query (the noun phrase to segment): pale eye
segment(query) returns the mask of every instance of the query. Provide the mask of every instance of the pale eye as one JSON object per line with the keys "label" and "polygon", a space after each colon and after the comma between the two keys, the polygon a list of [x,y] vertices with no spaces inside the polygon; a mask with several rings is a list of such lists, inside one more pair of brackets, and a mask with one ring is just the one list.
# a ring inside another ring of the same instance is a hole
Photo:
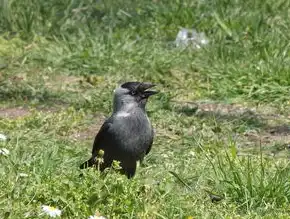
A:
{"label": "pale eye", "polygon": [[134,96],[136,93],[135,91],[131,91],[130,94]]}

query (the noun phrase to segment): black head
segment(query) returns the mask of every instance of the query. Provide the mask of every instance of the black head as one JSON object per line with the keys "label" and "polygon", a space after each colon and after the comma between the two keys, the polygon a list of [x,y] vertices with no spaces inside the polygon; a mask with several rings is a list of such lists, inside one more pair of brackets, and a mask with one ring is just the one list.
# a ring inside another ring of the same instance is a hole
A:
{"label": "black head", "polygon": [[114,110],[117,111],[121,109],[128,109],[128,108],[133,106],[140,107],[144,109],[148,99],[151,95],[157,94],[159,92],[150,90],[149,89],[155,86],[154,84],[143,82],[127,82],[125,83],[124,83],[114,91]]}
{"label": "black head", "polygon": [[120,87],[128,90],[128,94],[135,97],[140,100],[145,99],[146,99],[152,95],[159,93],[157,92],[159,91],[147,90],[149,89],[155,86],[157,86],[156,85],[146,82],[127,82],[123,84]]}

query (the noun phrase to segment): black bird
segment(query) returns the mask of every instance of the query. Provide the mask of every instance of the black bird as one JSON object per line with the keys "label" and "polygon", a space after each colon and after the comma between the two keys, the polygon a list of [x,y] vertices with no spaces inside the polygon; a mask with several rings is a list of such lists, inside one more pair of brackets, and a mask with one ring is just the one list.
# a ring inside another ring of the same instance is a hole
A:
{"label": "black bird", "polygon": [[[127,82],[118,87],[114,92],[113,109],[113,113],[103,124],[95,138],[92,151],[92,155],[90,159],[82,164],[79,168],[83,169],[94,165],[99,167],[101,171],[112,165],[113,160],[120,161],[120,167],[122,168],[122,172],[129,178],[134,177],[136,170],[136,165],[137,161],[142,161],[146,154],[150,152],[154,137],[153,128],[147,115],[145,108],[148,98],[153,95],[159,92],[147,89],[156,86],[150,83],[134,82]],[[98,159],[96,159],[100,150],[104,151],[102,163],[98,163]]]}

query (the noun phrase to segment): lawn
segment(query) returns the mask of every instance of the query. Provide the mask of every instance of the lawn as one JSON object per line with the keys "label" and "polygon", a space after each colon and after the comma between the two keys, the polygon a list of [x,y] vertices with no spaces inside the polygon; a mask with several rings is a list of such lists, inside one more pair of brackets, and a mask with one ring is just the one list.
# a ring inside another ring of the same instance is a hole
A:
{"label": "lawn", "polygon": [[[33,218],[48,218],[41,206],[48,205],[61,210],[60,218],[88,218],[93,215],[101,215],[107,218],[173,219],[210,218],[289,218],[290,212],[290,21],[290,2],[286,0],[215,0],[209,1],[199,0],[146,0],[140,1],[104,0],[32,0],[26,1],[0,0],[0,133],[10,138],[0,141],[0,218],[6,219]],[[102,122],[111,114],[113,90],[124,81],[146,81],[155,83],[160,93],[149,100],[147,110],[156,134],[151,152],[138,167],[135,177],[131,180],[117,173],[112,166],[104,175],[93,169],[80,170],[79,165],[90,156],[93,140]],[[174,40],[181,27],[194,28],[208,37],[210,43],[198,49],[190,47],[175,47]]]}

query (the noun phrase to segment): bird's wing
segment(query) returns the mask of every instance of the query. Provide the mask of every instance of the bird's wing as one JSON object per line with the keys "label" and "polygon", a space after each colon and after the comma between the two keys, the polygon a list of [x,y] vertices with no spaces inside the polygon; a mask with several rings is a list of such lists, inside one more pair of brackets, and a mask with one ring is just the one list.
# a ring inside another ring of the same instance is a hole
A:
{"label": "bird's wing", "polygon": [[111,119],[107,119],[101,127],[98,133],[95,138],[92,151],[92,157],[87,161],[80,165],[81,170],[82,169],[93,166],[96,163],[95,158],[97,155],[100,149],[104,148],[105,146],[106,145],[102,145],[106,142],[106,138],[110,138],[111,136],[110,128],[112,124],[111,121]]}
{"label": "bird's wing", "polygon": [[93,156],[97,154],[95,153],[98,153],[98,150],[102,148],[101,147],[106,138],[110,138],[111,137],[110,134],[111,134],[110,129],[112,125],[112,122],[110,118],[104,122],[99,131],[94,140],[92,152]]}

